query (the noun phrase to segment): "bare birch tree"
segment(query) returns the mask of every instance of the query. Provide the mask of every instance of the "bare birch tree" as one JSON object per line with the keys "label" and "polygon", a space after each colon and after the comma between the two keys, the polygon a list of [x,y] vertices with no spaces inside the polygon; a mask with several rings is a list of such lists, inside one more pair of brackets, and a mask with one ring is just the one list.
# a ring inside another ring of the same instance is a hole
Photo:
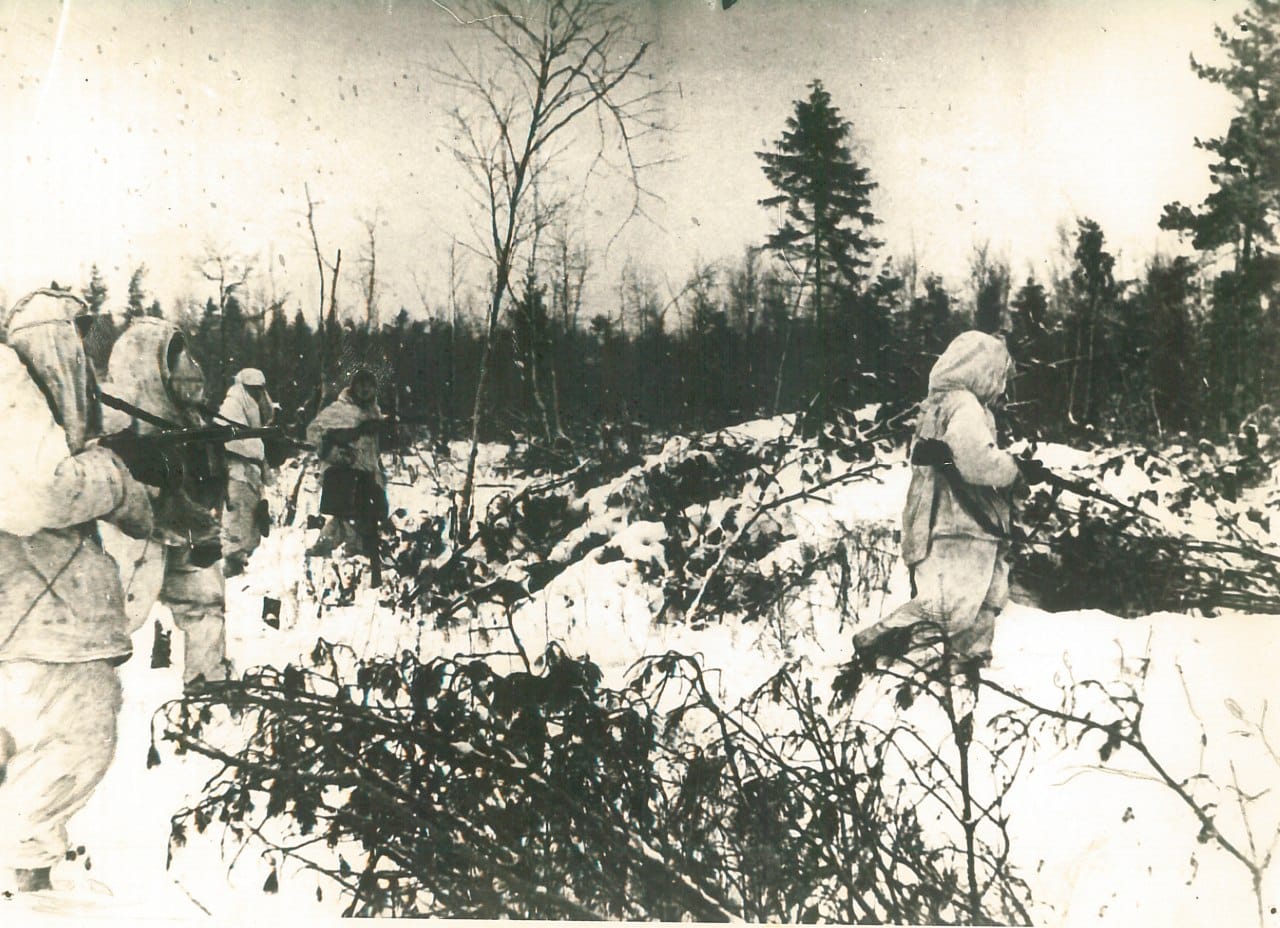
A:
{"label": "bare birch tree", "polygon": [[[461,95],[461,102],[452,112],[454,133],[453,154],[470,175],[472,196],[484,223],[475,227],[476,251],[492,264],[492,284],[486,316],[486,336],[472,412],[471,445],[458,512],[458,541],[469,541],[473,503],[475,463],[496,332],[518,257],[536,227],[542,227],[568,200],[569,185],[552,183],[553,166],[567,163],[575,152],[589,157],[579,179],[583,190],[595,175],[611,171],[626,177],[634,194],[629,219],[642,213],[641,161],[633,146],[638,137],[657,129],[655,88],[645,84],[639,66],[650,44],[638,39],[631,17],[632,4],[619,0],[476,0],[453,11],[481,40],[473,62],[451,45],[452,65],[437,76]],[[536,198],[529,194],[539,184],[543,192]],[[561,190],[561,197],[546,195],[551,189]]]}
{"label": "bare birch tree", "polygon": [[312,199],[308,185],[304,184],[304,193],[307,204],[306,220],[311,237],[317,266],[319,289],[319,295],[317,307],[318,319],[317,330],[319,334],[319,372],[316,391],[316,413],[320,410],[325,400],[326,369],[328,362],[326,345],[327,341],[325,296],[326,298],[325,275],[326,267],[332,272],[332,282],[329,292],[329,314],[336,318],[336,293],[340,270],[341,258],[341,248],[336,251],[335,260],[331,263],[325,260],[322,254],[315,225],[314,216],[316,202]]}
{"label": "bare birch tree", "polygon": [[377,230],[380,223],[380,210],[375,209],[373,217],[360,222],[366,234],[366,244],[361,256],[360,262],[364,272],[362,276],[362,287],[365,304],[367,325],[370,332],[374,332],[379,328],[377,262]]}
{"label": "bare birch tree", "polygon": [[[228,299],[247,282],[254,269],[255,259],[231,254],[229,250],[219,248],[211,242],[206,242],[203,255],[196,263],[196,268],[205,279],[217,285],[218,291],[217,301],[219,334],[218,393],[224,391],[229,379],[226,372],[227,354],[226,309]],[[247,320],[252,321],[251,314],[244,314]]]}

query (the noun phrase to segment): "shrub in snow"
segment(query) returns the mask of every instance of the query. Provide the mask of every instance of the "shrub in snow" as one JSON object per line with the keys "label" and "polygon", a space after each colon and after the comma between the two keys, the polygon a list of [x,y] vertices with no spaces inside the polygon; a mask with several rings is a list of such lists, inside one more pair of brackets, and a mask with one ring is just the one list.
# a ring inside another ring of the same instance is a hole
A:
{"label": "shrub in snow", "polygon": [[[487,629],[512,646],[498,658],[426,659],[419,646],[395,660],[319,645],[309,665],[256,672],[166,707],[164,738],[225,765],[197,803],[174,819],[174,845],[216,822],[237,837],[307,861],[345,890],[350,912],[479,916],[1029,923],[1030,893],[1013,866],[1004,796],[1047,731],[1089,751],[1101,767],[1136,758],[1142,774],[1178,796],[1206,845],[1222,848],[1258,882],[1269,861],[1223,821],[1216,806],[1254,801],[1200,777],[1162,776],[1161,758],[1147,744],[1136,691],[1108,680],[1069,685],[1062,706],[1038,707],[1017,692],[983,681],[984,700],[1003,699],[999,712],[975,729],[952,674],[903,643],[832,681],[830,668],[844,657],[846,621],[884,595],[897,553],[893,533],[901,497],[873,485],[905,476],[904,456],[885,417],[864,413],[803,437],[787,418],[747,424],[698,438],[675,437],[644,460],[583,461],[563,473],[540,473],[492,497],[470,545],[452,548],[447,518],[396,514],[387,546],[391,568],[377,616],[465,630]],[[1139,448],[1093,455],[1046,448],[1047,460],[1145,512],[1145,516],[1042,487],[1027,501],[1023,517],[1032,537],[1019,553],[1019,574],[1049,607],[1101,606],[1127,615],[1158,608],[1270,603],[1276,587],[1265,511],[1271,491],[1240,467],[1225,484],[1218,451],[1194,446],[1156,456]],[[535,670],[519,637],[545,624],[542,640],[568,640],[576,616],[565,603],[611,586],[611,606],[584,608],[603,669],[552,646]],[[710,661],[670,651],[621,670],[652,646],[651,633],[666,647],[712,654]],[[715,664],[732,672],[736,704],[707,683]],[[327,564],[315,593],[349,576]],[[812,672],[823,648],[832,651],[824,674]],[[631,613],[639,613],[640,635],[628,638]]]}
{"label": "shrub in snow", "polygon": [[[240,841],[260,841],[324,874],[347,895],[347,913],[477,917],[920,922],[1027,921],[1025,886],[1012,874],[997,799],[979,808],[962,798],[948,746],[930,752],[922,766],[926,801],[963,810],[967,841],[959,844],[923,821],[932,806],[900,782],[902,757],[916,757],[921,742],[908,725],[890,729],[831,716],[793,666],[782,669],[743,705],[730,711],[717,705],[694,658],[674,652],[644,660],[622,690],[601,687],[598,667],[549,648],[537,672],[497,673],[483,660],[361,661],[319,643],[309,665],[248,674],[166,707],[163,739],[224,764],[196,804],[173,818],[172,849],[218,822]],[[968,755],[966,724],[955,712],[947,683],[920,684],[945,710]],[[995,769],[1012,770],[1003,749],[984,755]]]}
{"label": "shrub in snow", "polygon": [[1072,474],[1094,488],[1111,487],[1127,509],[1090,499],[1079,499],[1050,486],[1039,486],[1022,507],[1021,521],[1025,535],[1017,554],[1017,577],[1045,609],[1057,610],[1095,608],[1126,616],[1195,609],[1209,614],[1226,609],[1262,613],[1280,612],[1280,555],[1270,537],[1270,518],[1265,513],[1275,502],[1269,471],[1255,453],[1234,454],[1210,445],[1173,446],[1162,453],[1134,448],[1096,455]]}

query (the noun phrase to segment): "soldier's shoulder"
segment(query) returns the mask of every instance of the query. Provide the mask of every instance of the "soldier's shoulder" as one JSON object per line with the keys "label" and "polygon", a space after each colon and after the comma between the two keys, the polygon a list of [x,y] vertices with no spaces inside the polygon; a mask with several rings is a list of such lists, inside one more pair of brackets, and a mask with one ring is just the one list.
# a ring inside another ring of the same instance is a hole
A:
{"label": "soldier's shoulder", "polygon": [[961,412],[968,413],[981,413],[985,407],[975,394],[965,388],[947,391],[940,399],[940,403],[946,415],[951,416]]}
{"label": "soldier's shoulder", "polygon": [[30,380],[30,374],[25,364],[15,350],[10,346],[0,343],[0,395],[12,398],[15,389],[23,383]]}

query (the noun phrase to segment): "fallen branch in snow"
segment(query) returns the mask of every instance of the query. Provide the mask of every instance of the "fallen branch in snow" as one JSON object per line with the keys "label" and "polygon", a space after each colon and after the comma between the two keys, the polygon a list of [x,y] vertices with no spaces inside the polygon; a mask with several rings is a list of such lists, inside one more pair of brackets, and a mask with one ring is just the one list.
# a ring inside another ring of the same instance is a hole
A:
{"label": "fallen branch in snow", "polygon": [[1215,460],[1204,461],[1185,451],[1160,456],[1143,448],[1113,453],[1094,466],[1087,479],[1095,483],[1110,472],[1136,474],[1150,485],[1128,500],[1128,504],[1146,503],[1163,517],[1099,509],[1086,501],[1069,507],[1059,488],[1039,487],[1023,505],[1022,518],[1028,536],[1014,558],[1019,579],[1048,610],[1094,608],[1125,616],[1197,609],[1209,613],[1232,610],[1262,614],[1280,613],[1280,552],[1256,531],[1269,525],[1268,517],[1238,496],[1245,488],[1233,485],[1229,494],[1221,488]]}
{"label": "fallen branch in snow", "polygon": [[749,516],[739,527],[728,542],[724,544],[718,556],[705,576],[685,614],[685,619],[691,623],[697,620],[706,593],[712,581],[719,573],[729,555],[761,518],[790,503],[811,498],[823,489],[865,479],[886,466],[876,461],[859,467],[854,467],[838,475],[791,494],[762,501],[756,505]]}
{"label": "fallen branch in snow", "polygon": [[[967,914],[975,924],[984,919],[988,895],[994,888],[1004,911],[1030,924],[1030,917],[1017,890],[1026,887],[1011,873],[1011,846],[1003,803],[1031,749],[1031,724],[1015,712],[1000,713],[989,721],[990,740],[982,741],[975,730],[976,668],[953,653],[945,629],[925,620],[912,627],[896,629],[881,637],[873,648],[855,654],[854,659],[843,667],[833,683],[834,702],[852,704],[857,719],[855,702],[869,677],[891,686],[898,713],[885,741],[900,759],[905,777],[910,777],[921,792],[918,802],[936,804],[961,831],[964,846],[955,849],[965,867]],[[951,755],[946,755],[947,745],[928,740],[909,722],[909,712],[922,699],[941,711],[951,738]],[[975,781],[976,762],[984,756],[990,774],[989,795],[981,796]],[[882,688],[872,695],[883,699]],[[863,727],[875,727],[864,720]]]}
{"label": "fallen branch in snow", "polygon": [[[497,676],[483,661],[355,662],[348,676],[337,676],[334,649],[322,643],[313,655],[313,667],[263,671],[220,684],[164,708],[162,739],[223,764],[196,804],[174,816],[173,846],[184,844],[189,824],[201,832],[216,820],[228,823],[243,841],[253,837],[331,877],[353,897],[347,914],[430,914],[469,917],[603,918],[732,919],[734,906],[696,869],[677,865],[669,839],[655,828],[650,799],[654,787],[649,750],[654,721],[644,705],[628,695],[599,689],[599,670],[549,649],[540,672]],[[269,839],[255,818],[265,800],[266,818],[285,826],[285,835]],[[341,849],[359,848],[368,862],[358,874],[343,858]]]}
{"label": "fallen branch in snow", "polygon": [[[677,576],[668,580],[664,589],[667,605],[679,608],[686,623],[696,625],[711,608],[722,617],[744,606],[747,615],[760,615],[776,598],[761,595],[764,582],[740,584],[747,572],[758,572],[761,557],[787,537],[779,531],[774,538],[752,536],[760,521],[794,503],[823,499],[818,495],[831,488],[868,479],[889,466],[879,456],[892,449],[894,431],[908,410],[886,417],[875,416],[869,423],[856,415],[834,416],[814,442],[800,440],[801,421],[794,422],[789,433],[770,443],[750,479],[741,488],[725,486],[724,497],[746,496],[747,487],[755,488],[755,499],[744,516],[747,504],[730,506],[718,524],[675,525],[668,538],[668,572]],[[768,579],[776,586],[796,586],[805,582],[818,565],[812,562]],[[721,583],[722,572],[731,558],[742,562],[733,583]],[[787,491],[781,482],[788,473],[798,473],[799,489]],[[833,474],[832,459],[858,464]],[[742,595],[727,603],[724,592],[742,587]],[[687,576],[688,583],[696,583],[691,596],[682,581]],[[681,510],[669,514],[668,521],[679,521]]]}
{"label": "fallen branch in snow", "polygon": [[[744,810],[721,825],[723,842],[740,877],[738,892],[753,903],[744,913],[752,920],[939,923],[1031,922],[1025,907],[1025,886],[1011,871],[1007,835],[998,797],[976,806],[963,798],[966,775],[905,720],[884,729],[853,713],[838,716],[822,709],[799,665],[786,665],[731,711],[717,705],[698,662],[685,654],[670,652],[643,660],[634,667],[632,687],[651,694],[650,703],[676,705],[668,714],[668,730],[687,732],[692,741],[670,745],[712,767],[720,784],[717,792],[705,790],[679,800],[712,813],[720,806]],[[986,757],[1013,782],[1026,739],[997,737]],[[934,809],[943,809],[956,824],[968,823],[964,847],[925,823]],[[745,866],[759,855],[755,842],[769,849],[770,862],[790,872],[771,875]],[[948,685],[919,692],[951,708]],[[964,740],[964,716],[951,711],[952,729]],[[979,827],[994,826],[996,845],[978,839]],[[956,880],[957,863],[970,877],[964,885]],[[902,778],[911,777],[920,791],[911,790]],[[900,765],[890,766],[893,755],[903,759]],[[1017,758],[1005,760],[1011,746]]]}
{"label": "fallen branch in snow", "polygon": [[[1142,730],[1143,704],[1133,687],[1117,695],[1098,681],[1083,681],[1064,693],[1064,709],[1055,709],[1040,705],[1019,693],[988,679],[982,679],[981,685],[1009,700],[1033,711],[1036,716],[1078,728],[1082,734],[1093,733],[1104,735],[1105,739],[1100,749],[1100,759],[1104,764],[1119,748],[1126,747],[1136,753],[1158,782],[1179,799],[1190,811],[1200,826],[1198,839],[1202,844],[1211,841],[1239,863],[1248,872],[1256,904],[1260,928],[1265,927],[1262,881],[1272,862],[1276,841],[1280,841],[1280,823],[1277,824],[1276,837],[1264,852],[1256,844],[1247,804],[1260,797],[1246,795],[1240,790],[1234,762],[1229,762],[1234,781],[1226,787],[1234,792],[1239,806],[1247,846],[1224,834],[1215,814],[1216,803],[1197,800],[1190,787],[1192,779],[1203,778],[1203,772],[1195,778],[1176,779],[1146,742]],[[1071,706],[1082,690],[1101,692],[1118,717],[1103,721],[1094,717],[1093,713],[1072,711]],[[1244,719],[1237,706],[1237,718]]]}
{"label": "fallen branch in snow", "polygon": [[[222,765],[195,804],[174,816],[171,853],[218,821],[238,840],[261,843],[272,868],[265,887],[274,892],[280,858],[291,858],[330,879],[349,901],[346,913],[479,917],[916,922],[1028,921],[1024,887],[1010,871],[1007,848],[970,840],[963,846],[925,826],[920,800],[902,789],[890,755],[911,756],[909,726],[887,731],[824,713],[809,682],[787,667],[733,711],[718,707],[697,660],[675,652],[641,661],[624,691],[603,689],[597,668],[549,648],[536,673],[497,674],[479,659],[364,661],[321,641],[309,666],[262,670],[166,705],[157,737]],[[918,781],[943,804],[956,778],[936,751],[934,771]],[[975,830],[990,821],[1004,834],[997,802],[955,813]],[[956,865],[968,858],[970,878],[958,881]],[[760,725],[766,706],[779,725]]]}

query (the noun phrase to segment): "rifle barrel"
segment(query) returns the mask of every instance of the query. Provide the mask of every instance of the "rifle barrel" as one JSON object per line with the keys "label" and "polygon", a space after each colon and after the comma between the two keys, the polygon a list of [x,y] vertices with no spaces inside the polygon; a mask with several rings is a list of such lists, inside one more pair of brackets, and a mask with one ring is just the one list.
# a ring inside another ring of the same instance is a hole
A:
{"label": "rifle barrel", "polygon": [[162,446],[201,443],[222,443],[239,440],[258,438],[281,437],[280,430],[276,427],[252,428],[239,428],[228,426],[214,426],[206,428],[172,429],[139,435],[131,435],[124,440],[144,445],[149,444]]}
{"label": "rifle barrel", "polygon": [[1082,497],[1091,498],[1109,505],[1159,523],[1158,519],[1153,515],[1144,511],[1133,505],[1125,503],[1102,491],[1096,489],[1082,482],[1073,481],[1049,471],[1050,476],[1048,482]]}
{"label": "rifle barrel", "polygon": [[100,401],[105,405],[164,430],[177,430],[183,427],[134,404],[99,389],[98,396]]}
{"label": "rifle barrel", "polygon": [[[218,419],[233,428],[244,430],[250,428],[247,424],[235,421],[215,410],[211,407],[203,404],[197,404],[195,408],[210,419]],[[290,438],[284,434],[283,426],[265,426],[261,428],[276,430],[263,437],[274,437],[284,442],[297,450],[313,450],[312,446],[300,441]],[[257,436],[244,436],[248,437],[259,437]]]}
{"label": "rifle barrel", "polygon": [[223,419],[228,425],[197,428],[183,427],[121,398],[99,390],[98,395],[103,404],[156,427],[161,431],[140,435],[133,435],[127,439],[117,439],[157,445],[176,445],[198,443],[224,443],[237,440],[270,438],[283,439],[295,448],[309,450],[310,446],[293,440],[284,435],[283,429],[277,426],[254,428],[235,423],[220,414],[212,413],[204,406],[198,408],[203,414]]}

